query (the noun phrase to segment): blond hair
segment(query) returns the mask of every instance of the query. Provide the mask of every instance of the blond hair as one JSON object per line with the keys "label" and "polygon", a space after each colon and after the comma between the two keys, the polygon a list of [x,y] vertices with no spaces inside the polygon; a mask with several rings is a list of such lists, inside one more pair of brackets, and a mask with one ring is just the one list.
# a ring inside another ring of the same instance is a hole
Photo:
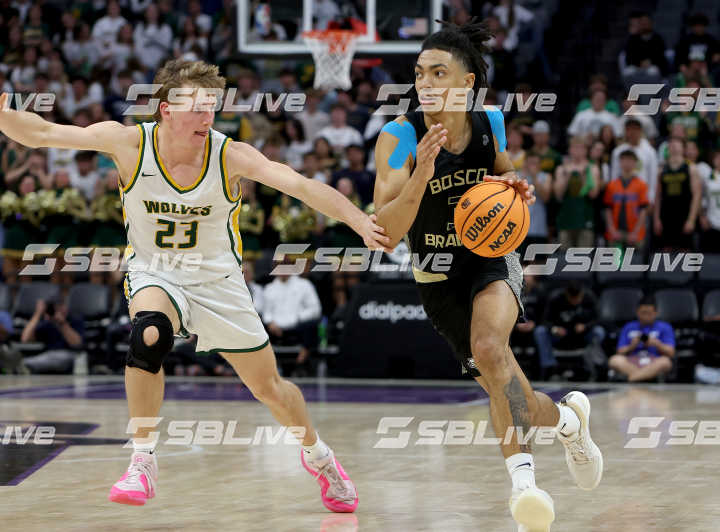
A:
{"label": "blond hair", "polygon": [[[161,102],[168,102],[168,96],[171,89],[183,87],[190,87],[212,89],[224,89],[226,84],[225,78],[219,74],[218,66],[209,64],[203,61],[192,61],[180,59],[176,59],[167,62],[159,70],[155,76],[153,83],[163,85],[155,96]],[[153,116],[158,123],[161,119],[159,105]]]}

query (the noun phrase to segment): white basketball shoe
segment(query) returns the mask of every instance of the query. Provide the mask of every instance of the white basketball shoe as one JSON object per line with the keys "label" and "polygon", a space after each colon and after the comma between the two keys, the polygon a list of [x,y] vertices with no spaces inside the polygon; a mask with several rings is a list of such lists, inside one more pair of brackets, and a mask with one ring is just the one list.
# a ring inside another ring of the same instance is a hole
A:
{"label": "white basketball shoe", "polygon": [[555,518],[553,501],[548,493],[536,487],[531,487],[520,490],[514,490],[510,499],[510,507],[511,513],[518,526],[518,532],[549,532],[551,525]]}
{"label": "white basketball shoe", "polygon": [[580,421],[580,429],[576,433],[566,436],[558,431],[558,438],[565,448],[566,460],[570,472],[578,487],[585,490],[591,490],[599,485],[603,472],[603,457],[601,452],[590,436],[589,419],[591,409],[589,400],[584,393],[574,390],[561,399],[560,404],[570,407],[577,415]]}

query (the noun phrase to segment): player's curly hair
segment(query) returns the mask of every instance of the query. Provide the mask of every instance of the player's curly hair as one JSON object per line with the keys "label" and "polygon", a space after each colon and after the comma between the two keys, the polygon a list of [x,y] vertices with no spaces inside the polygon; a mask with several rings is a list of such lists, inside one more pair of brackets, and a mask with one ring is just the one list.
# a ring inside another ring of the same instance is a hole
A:
{"label": "player's curly hair", "polygon": [[493,37],[493,36],[486,22],[479,22],[477,16],[461,26],[450,22],[438,20],[443,26],[441,30],[429,36],[424,40],[421,50],[436,49],[447,51],[463,63],[468,71],[475,74],[474,90],[487,86],[487,75],[488,65],[484,59],[482,54],[490,54],[490,49],[485,43]]}
{"label": "player's curly hair", "polygon": [[[156,73],[153,83],[163,85],[155,95],[160,102],[167,102],[170,90],[174,88],[189,87],[212,89],[225,89],[226,79],[220,75],[218,67],[202,61],[192,61],[180,59],[176,59],[166,62]],[[154,119],[159,122],[161,118],[159,105],[154,114]]]}

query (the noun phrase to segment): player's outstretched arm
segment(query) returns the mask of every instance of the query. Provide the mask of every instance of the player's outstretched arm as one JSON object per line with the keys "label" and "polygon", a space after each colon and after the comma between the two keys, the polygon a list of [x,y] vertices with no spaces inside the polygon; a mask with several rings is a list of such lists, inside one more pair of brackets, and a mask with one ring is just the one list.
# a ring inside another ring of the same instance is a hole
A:
{"label": "player's outstretched arm", "polygon": [[433,177],[435,159],[447,138],[447,132],[441,124],[435,124],[430,128],[417,145],[416,152],[417,163],[411,175],[412,155],[409,146],[403,146],[408,140],[386,131],[381,132],[376,144],[375,155],[377,174],[374,193],[374,200],[379,224],[386,229],[390,239],[390,247],[394,248],[409,230],[416,217],[427,183]]}
{"label": "player's outstretched arm", "polygon": [[35,113],[7,109],[7,94],[3,93],[0,97],[0,132],[15,141],[31,148],[51,147],[71,149],[100,151],[111,154],[116,154],[116,148],[134,140],[135,147],[139,139],[139,131],[134,127],[128,127],[116,122],[109,121],[97,123],[84,128],[75,126],[55,124],[47,121]]}
{"label": "player's outstretched arm", "polygon": [[368,216],[359,209],[347,198],[337,190],[316,180],[304,177],[286,165],[269,160],[261,153],[250,145],[240,142],[233,142],[227,147],[226,160],[231,181],[240,177],[246,177],[276,189],[300,200],[312,208],[331,218],[344,222],[360,235],[368,248],[389,250],[387,246],[389,242],[384,229],[375,223],[376,215]]}

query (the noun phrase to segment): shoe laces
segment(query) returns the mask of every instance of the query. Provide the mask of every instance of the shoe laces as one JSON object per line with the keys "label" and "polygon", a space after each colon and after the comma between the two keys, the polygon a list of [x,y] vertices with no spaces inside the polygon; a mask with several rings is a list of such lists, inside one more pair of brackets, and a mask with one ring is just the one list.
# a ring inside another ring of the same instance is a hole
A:
{"label": "shoe laces", "polygon": [[152,462],[138,461],[130,464],[125,482],[136,482],[142,485],[140,478],[141,475],[145,475],[148,485],[148,493],[153,493],[155,486],[155,480],[153,474]]}
{"label": "shoe laces", "polygon": [[353,502],[355,498],[355,493],[353,488],[349,486],[339,473],[335,465],[334,457],[331,457],[331,460],[325,465],[318,470],[318,474],[325,477],[328,481],[330,485],[328,491],[327,496],[334,499],[349,502]]}
{"label": "shoe laces", "polygon": [[578,434],[577,438],[571,441],[568,440],[567,447],[575,464],[586,464],[591,461],[586,451],[586,445],[585,440],[582,434]]}

